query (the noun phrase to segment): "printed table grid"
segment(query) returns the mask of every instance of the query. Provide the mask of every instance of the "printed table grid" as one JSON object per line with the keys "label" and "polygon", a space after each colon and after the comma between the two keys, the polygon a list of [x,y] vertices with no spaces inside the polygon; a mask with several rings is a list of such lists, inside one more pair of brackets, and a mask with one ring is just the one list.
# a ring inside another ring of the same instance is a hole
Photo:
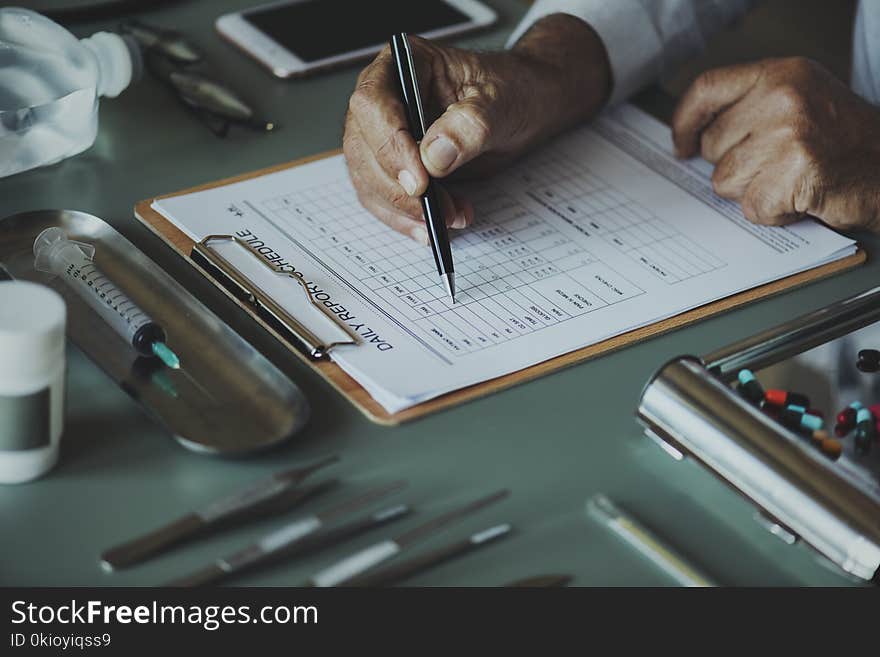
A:
{"label": "printed table grid", "polygon": [[577,159],[566,154],[557,153],[551,158],[542,158],[517,174],[527,186],[530,196],[576,227],[586,236],[598,236],[633,259],[659,278],[671,284],[678,283],[723,267],[727,264],[658,218],[619,189],[615,189],[594,173],[584,168]]}
{"label": "printed table grid", "polygon": [[[456,304],[451,304],[439,282],[430,251],[372,219],[367,221],[348,180],[340,181],[267,200],[262,206],[290,226],[296,234],[337,266],[366,285],[411,322],[414,328],[453,354],[469,354],[645,293],[523,204],[500,190],[473,190],[477,220],[472,228],[453,237],[458,289]],[[577,229],[584,236],[605,241],[669,284],[679,282],[726,265],[588,170],[569,157],[553,160],[540,160],[528,167],[541,175],[513,169],[527,195]]]}

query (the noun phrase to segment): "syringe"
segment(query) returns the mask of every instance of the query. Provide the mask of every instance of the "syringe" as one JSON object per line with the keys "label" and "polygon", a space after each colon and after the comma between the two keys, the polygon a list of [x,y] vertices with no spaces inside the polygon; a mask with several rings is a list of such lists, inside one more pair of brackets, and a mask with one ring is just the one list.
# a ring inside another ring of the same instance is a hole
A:
{"label": "syringe", "polygon": [[141,355],[158,357],[168,367],[178,369],[181,364],[176,354],[165,344],[166,336],[164,330],[106,276],[93,262],[94,246],[70,240],[60,227],[51,227],[42,231],[34,241],[35,268],[40,271],[59,276],[81,296],[97,313]]}

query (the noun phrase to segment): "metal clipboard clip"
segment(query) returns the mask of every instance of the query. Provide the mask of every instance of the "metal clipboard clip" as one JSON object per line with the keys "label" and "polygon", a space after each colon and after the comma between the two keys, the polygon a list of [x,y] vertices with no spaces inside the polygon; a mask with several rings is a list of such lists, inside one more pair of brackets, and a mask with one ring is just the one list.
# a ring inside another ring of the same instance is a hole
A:
{"label": "metal clipboard clip", "polygon": [[[334,347],[342,345],[356,345],[360,343],[359,337],[324,306],[315,299],[303,280],[290,272],[282,271],[264,259],[250,244],[233,235],[209,235],[193,245],[190,257],[235,297],[254,308],[265,322],[313,359],[325,358]],[[303,291],[311,305],[329,322],[348,336],[349,340],[324,341],[275,301],[224,257],[209,245],[213,242],[233,242],[243,247],[273,273],[293,279]]]}

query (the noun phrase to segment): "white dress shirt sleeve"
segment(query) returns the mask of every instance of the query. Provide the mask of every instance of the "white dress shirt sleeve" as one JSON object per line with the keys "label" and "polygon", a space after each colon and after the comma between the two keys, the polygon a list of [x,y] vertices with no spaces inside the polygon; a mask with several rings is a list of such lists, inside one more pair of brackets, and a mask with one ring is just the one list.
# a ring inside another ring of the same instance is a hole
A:
{"label": "white dress shirt sleeve", "polygon": [[578,17],[593,27],[602,40],[607,50],[614,82],[611,104],[622,101],[647,84],[658,79],[686,58],[702,50],[710,36],[747,11],[757,0],[537,0],[514,31],[507,44],[510,48],[537,20],[554,13],[564,13]]}

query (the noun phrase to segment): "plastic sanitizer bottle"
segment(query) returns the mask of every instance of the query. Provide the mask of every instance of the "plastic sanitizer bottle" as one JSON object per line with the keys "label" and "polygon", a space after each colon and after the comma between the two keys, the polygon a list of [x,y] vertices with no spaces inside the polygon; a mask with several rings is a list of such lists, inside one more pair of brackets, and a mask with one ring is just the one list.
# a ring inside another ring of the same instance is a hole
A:
{"label": "plastic sanitizer bottle", "polygon": [[0,177],[54,163],[83,151],[92,145],[97,134],[98,100],[102,96],[115,97],[140,75],[142,62],[139,49],[133,41],[109,32],[99,32],[81,41],[63,27],[27,8],[0,8]]}

